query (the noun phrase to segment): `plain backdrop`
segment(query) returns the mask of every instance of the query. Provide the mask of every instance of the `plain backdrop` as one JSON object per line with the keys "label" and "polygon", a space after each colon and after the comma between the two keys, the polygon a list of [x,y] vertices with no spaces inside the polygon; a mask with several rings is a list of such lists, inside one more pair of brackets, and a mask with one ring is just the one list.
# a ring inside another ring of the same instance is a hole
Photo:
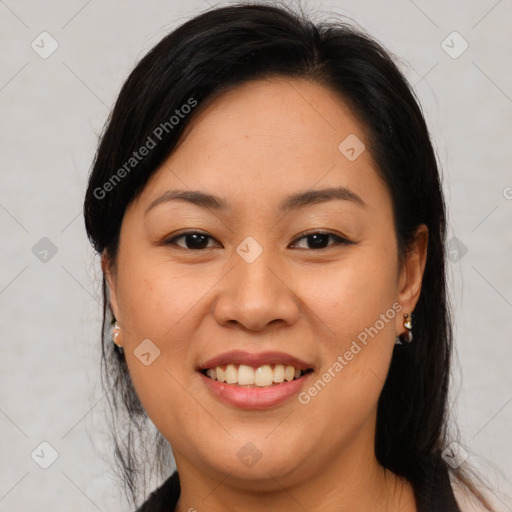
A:
{"label": "plain backdrop", "polygon": [[[122,499],[108,460],[110,452],[104,415],[105,395],[99,382],[100,262],[87,241],[81,211],[88,174],[101,130],[124,80],[139,59],[172,28],[212,5],[214,1],[113,0],[31,1],[0,0],[0,139],[1,161],[0,218],[1,233],[0,298],[1,355],[0,360],[0,510],[7,512],[32,511],[111,511],[130,510]],[[512,211],[511,137],[512,117],[512,4],[510,0],[434,1],[419,0],[311,1],[302,4],[322,17],[334,12],[349,17],[383,43],[394,54],[422,104],[438,153],[449,212],[449,267],[456,340],[450,408],[456,416],[469,457],[503,493],[502,511],[512,510],[512,335],[511,215]]]}

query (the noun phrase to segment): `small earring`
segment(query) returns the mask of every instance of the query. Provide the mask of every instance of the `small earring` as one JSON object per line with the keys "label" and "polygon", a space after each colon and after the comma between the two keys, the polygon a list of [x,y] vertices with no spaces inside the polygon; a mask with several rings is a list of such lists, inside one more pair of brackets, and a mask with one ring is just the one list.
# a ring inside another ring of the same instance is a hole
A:
{"label": "small earring", "polygon": [[412,319],[410,315],[406,313],[405,315],[404,313],[404,319],[403,326],[407,329],[407,333],[406,334],[395,337],[395,344],[399,344],[400,345],[404,344],[404,342],[408,344],[413,340],[412,329]]}
{"label": "small earring", "polygon": [[116,320],[113,325],[111,329],[111,336],[112,340],[116,346],[122,349],[122,346],[116,341],[120,333],[121,329],[119,325]]}

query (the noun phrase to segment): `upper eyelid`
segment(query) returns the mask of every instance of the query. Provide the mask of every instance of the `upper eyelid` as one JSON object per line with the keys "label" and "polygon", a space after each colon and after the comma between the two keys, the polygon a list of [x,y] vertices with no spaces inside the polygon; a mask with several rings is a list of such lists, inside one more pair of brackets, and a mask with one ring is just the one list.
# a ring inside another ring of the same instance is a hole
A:
{"label": "upper eyelid", "polygon": [[316,234],[323,235],[331,236],[335,239],[337,239],[339,244],[353,244],[354,242],[348,239],[346,236],[328,231],[324,231],[320,230],[321,231],[316,231],[308,232],[301,234],[291,243],[295,244],[303,239]]}
{"label": "upper eyelid", "polygon": [[170,245],[172,242],[175,246],[176,245],[175,241],[184,237],[191,234],[197,234],[206,236],[206,237],[219,243],[215,238],[207,233],[206,233],[199,231],[192,230],[190,231],[186,231],[182,233],[175,235],[174,235],[163,240],[163,245]]}

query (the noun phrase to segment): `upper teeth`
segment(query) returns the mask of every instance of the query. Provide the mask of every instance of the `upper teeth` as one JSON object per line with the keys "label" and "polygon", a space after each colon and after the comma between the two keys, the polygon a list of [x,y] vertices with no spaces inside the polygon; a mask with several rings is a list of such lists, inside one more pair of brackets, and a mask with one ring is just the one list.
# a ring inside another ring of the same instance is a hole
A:
{"label": "upper teeth", "polygon": [[264,365],[256,368],[246,365],[239,365],[229,364],[223,367],[219,366],[207,369],[206,374],[212,379],[231,384],[265,386],[269,386],[275,383],[281,383],[285,381],[290,381],[301,376],[302,371],[290,365],[286,366],[281,364],[273,365]]}

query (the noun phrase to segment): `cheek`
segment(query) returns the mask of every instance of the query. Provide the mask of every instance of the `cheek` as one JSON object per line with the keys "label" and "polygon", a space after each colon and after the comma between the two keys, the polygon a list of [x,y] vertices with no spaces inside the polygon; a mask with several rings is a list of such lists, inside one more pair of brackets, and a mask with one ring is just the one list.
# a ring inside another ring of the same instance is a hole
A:
{"label": "cheek", "polygon": [[200,275],[195,271],[191,277],[189,271],[174,264],[153,258],[149,256],[128,260],[119,275],[119,296],[120,308],[124,312],[126,328],[130,336],[130,343],[147,338],[162,341],[174,331],[181,322],[191,317],[190,312],[199,305],[207,292],[215,283],[214,276],[210,274]]}
{"label": "cheek", "polygon": [[389,317],[394,314],[394,310],[386,314],[396,300],[398,295],[396,276],[396,263],[393,251],[361,250],[352,257],[334,263],[327,268],[323,266],[313,270],[309,270],[301,280],[302,296],[305,302],[328,328],[337,349],[343,348],[343,344],[355,338],[378,321],[382,314],[386,315],[384,327],[378,322],[378,329],[388,335],[390,331],[394,331],[394,324]]}
{"label": "cheek", "polygon": [[[136,391],[150,418],[160,431],[166,434],[178,430],[180,425],[200,420],[201,408],[190,407],[194,404],[187,391],[191,386],[192,345],[194,337],[208,313],[208,292],[213,289],[223,274],[222,269],[211,269],[202,273],[196,269],[188,269],[141,251],[139,257],[133,254],[120,262],[118,274],[119,303],[125,325],[123,340],[128,369]],[[146,367],[137,356],[141,342],[148,339],[158,347],[159,355]]]}
{"label": "cheek", "polygon": [[303,283],[304,297],[309,308],[319,320],[319,326],[325,334],[318,344],[324,363],[318,376],[322,381],[304,398],[320,411],[330,410],[330,416],[346,422],[345,414],[348,409],[367,414],[376,404],[387,374],[394,345],[396,310],[401,307],[397,302],[396,263],[393,250],[376,251],[361,251],[358,256],[335,264],[328,273],[320,269],[315,273],[310,273]]}

